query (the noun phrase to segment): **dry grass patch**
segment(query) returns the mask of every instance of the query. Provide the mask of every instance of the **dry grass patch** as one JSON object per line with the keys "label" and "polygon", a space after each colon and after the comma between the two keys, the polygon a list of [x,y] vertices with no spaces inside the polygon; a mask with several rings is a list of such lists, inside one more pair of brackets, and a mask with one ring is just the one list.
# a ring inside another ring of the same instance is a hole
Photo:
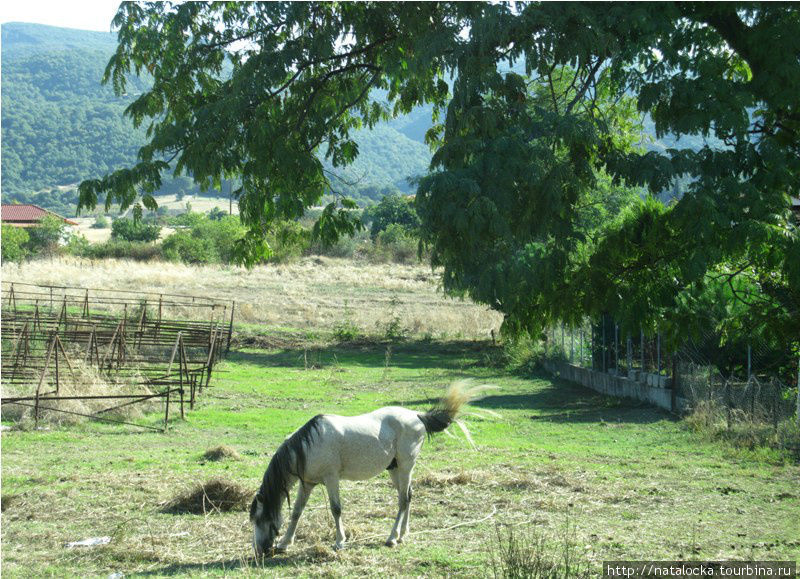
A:
{"label": "dry grass patch", "polygon": [[215,478],[197,485],[190,490],[180,494],[169,501],[161,508],[162,512],[173,514],[207,514],[217,512],[243,511],[247,509],[252,498],[252,493],[237,483],[219,478]]}
{"label": "dry grass patch", "polygon": [[[46,378],[41,387],[42,396],[89,396],[112,395],[137,395],[148,396],[154,393],[142,384],[144,378],[135,374],[116,380],[110,380],[97,369],[81,361],[72,359],[72,369],[63,368],[58,393],[55,393],[55,382],[52,376]],[[87,415],[103,411],[103,416],[110,419],[127,420],[138,419],[158,408],[161,400],[151,399],[109,410],[112,406],[124,404],[130,401],[124,400],[95,399],[81,400],[68,400],[46,401],[40,403],[39,422],[55,426],[71,425],[87,420]],[[21,404],[5,404],[2,409],[2,419],[16,422],[21,429],[32,429],[34,422],[34,410],[32,401]],[[3,395],[34,396],[36,388],[35,382],[28,385],[14,385],[10,388],[3,387]]]}
{"label": "dry grass patch", "polygon": [[93,261],[69,257],[38,261],[34,265],[6,262],[2,264],[3,279],[38,284],[75,285],[76,280],[88,287],[112,287],[136,292],[142,288],[155,292],[204,295],[236,300],[236,322],[318,330],[329,329],[347,319],[364,335],[384,335],[390,322],[397,321],[397,329],[410,336],[489,338],[491,330],[499,331],[502,317],[489,309],[465,300],[447,299],[440,291],[438,273],[431,274],[430,265],[371,264],[353,260],[323,257],[303,258],[292,263],[260,265],[250,270],[229,266],[201,266],[173,263],[108,260]]}
{"label": "dry grass patch", "polygon": [[207,450],[201,458],[206,461],[241,460],[241,455],[234,448],[226,445],[221,445]]}
{"label": "dry grass patch", "polygon": [[428,472],[414,478],[414,485],[422,487],[431,487],[438,488],[456,485],[479,484],[485,484],[488,480],[488,475],[485,471],[475,470],[468,471],[462,470],[455,473],[440,473],[433,471]]}

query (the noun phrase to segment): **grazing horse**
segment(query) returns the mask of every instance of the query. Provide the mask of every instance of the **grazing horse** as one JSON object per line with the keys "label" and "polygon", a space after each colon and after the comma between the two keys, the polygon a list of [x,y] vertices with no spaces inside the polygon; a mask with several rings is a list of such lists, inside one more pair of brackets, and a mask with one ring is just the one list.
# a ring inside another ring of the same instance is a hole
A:
{"label": "grazing horse", "polygon": [[[257,556],[271,555],[276,551],[283,552],[293,543],[297,524],[311,492],[316,485],[325,484],[335,524],[335,549],[341,549],[345,541],[339,487],[340,480],[365,480],[388,470],[398,494],[398,512],[386,545],[392,547],[402,542],[409,529],[409,512],[412,495],[411,481],[412,471],[426,436],[445,430],[455,419],[461,407],[487,386],[468,387],[465,381],[453,383],[442,399],[429,412],[421,413],[400,407],[386,407],[358,416],[317,415],[286,439],[273,456],[264,475],[262,484],[251,505],[250,518],[254,528],[254,548]],[[284,498],[288,505],[291,488],[299,482],[299,488],[286,533],[273,550],[273,545],[282,523],[282,510]]]}

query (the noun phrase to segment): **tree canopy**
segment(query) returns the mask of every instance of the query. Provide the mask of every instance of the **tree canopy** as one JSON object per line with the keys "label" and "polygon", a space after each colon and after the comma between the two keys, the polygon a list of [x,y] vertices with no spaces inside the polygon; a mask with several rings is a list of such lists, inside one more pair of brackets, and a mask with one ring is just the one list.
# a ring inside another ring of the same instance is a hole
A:
{"label": "tree canopy", "polygon": [[[465,292],[505,313],[509,329],[534,329],[549,321],[608,311],[621,319],[657,324],[685,298],[711,282],[726,283],[733,298],[749,304],[750,325],[773,320],[787,341],[800,335],[800,239],[789,217],[789,196],[798,194],[800,159],[800,8],[792,4],[710,3],[275,3],[123,3],[115,20],[120,43],[105,72],[117,92],[123,94],[132,74],[151,74],[155,82],[126,109],[135,125],[146,127],[148,140],[134,165],[80,185],[80,207],[93,207],[101,193],[127,206],[138,199],[149,208],[166,169],[182,172],[209,186],[229,176],[241,177],[240,208],[249,233],[241,246],[246,255],[260,252],[270,221],[296,218],[338,185],[330,173],[353,162],[359,153],[353,132],[426,103],[432,107],[435,123],[425,136],[435,151],[428,176],[420,180],[416,203],[434,263],[443,266],[446,289]],[[669,207],[648,199],[612,216],[595,235],[586,227],[587,209],[598,202],[614,214],[611,198],[625,187],[642,187],[654,193],[673,187],[678,179],[687,185],[681,199]],[[636,116],[647,114],[658,135],[706,137],[703,148],[642,149],[634,141]],[[340,196],[322,214],[314,233],[327,240],[358,226],[350,201]],[[742,280],[758,293],[756,301],[736,289]]]}

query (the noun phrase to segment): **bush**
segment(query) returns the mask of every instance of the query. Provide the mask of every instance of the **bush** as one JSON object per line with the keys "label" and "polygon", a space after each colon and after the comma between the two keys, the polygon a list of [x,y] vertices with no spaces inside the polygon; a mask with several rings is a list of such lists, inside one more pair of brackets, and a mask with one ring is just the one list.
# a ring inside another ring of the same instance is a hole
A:
{"label": "bush", "polygon": [[29,235],[25,229],[8,225],[2,225],[0,245],[2,252],[2,261],[22,261],[28,254],[28,250],[26,246],[29,240]]}
{"label": "bush", "polygon": [[108,218],[104,215],[98,215],[95,220],[91,227],[95,229],[103,229],[108,228],[110,224]]}
{"label": "bush", "polygon": [[508,526],[504,531],[497,527],[497,538],[490,556],[490,561],[494,577],[498,578],[565,579],[581,579],[593,576],[590,562],[578,546],[575,531],[568,521],[562,537],[552,541],[535,529],[519,532]]}
{"label": "bush", "polygon": [[314,255],[319,255],[338,258],[350,258],[359,255],[366,255],[371,246],[371,242],[368,235],[364,232],[359,232],[352,236],[343,236],[339,238],[337,242],[329,246],[325,246],[318,240],[311,243],[308,249],[308,253]]}
{"label": "bush", "polygon": [[272,227],[267,239],[273,253],[269,260],[271,262],[285,262],[295,258],[299,257],[308,250],[311,244],[311,236],[310,231],[304,228],[300,223],[293,221],[283,221],[276,224]]}
{"label": "bush", "polygon": [[418,243],[415,237],[412,236],[406,228],[399,224],[394,223],[387,226],[387,228],[379,233],[376,239],[376,244],[384,249],[388,260],[398,263],[406,263],[415,260],[417,256],[417,247]]}
{"label": "bush", "polygon": [[186,263],[213,263],[218,262],[229,263],[233,261],[236,243],[245,233],[245,229],[237,217],[226,215],[216,220],[211,220],[207,215],[199,213],[186,213],[171,219],[172,223],[186,228],[171,235],[164,240],[163,245],[165,258],[175,261],[182,261]]}
{"label": "bush", "polygon": [[59,244],[63,239],[66,225],[62,219],[53,215],[48,215],[40,220],[39,224],[35,227],[28,229],[29,240],[27,246],[33,254],[49,253],[55,252]]}
{"label": "bush", "polygon": [[111,227],[112,231],[111,235],[112,239],[116,239],[133,242],[149,242],[156,241],[160,235],[161,227],[154,223],[147,223],[141,220],[137,221],[126,218],[115,219]]}
{"label": "bush", "polygon": [[505,364],[512,371],[528,374],[540,367],[546,356],[546,350],[542,341],[523,334],[510,340],[505,344],[504,349]]}
{"label": "bush", "polygon": [[207,214],[208,218],[213,221],[218,221],[223,219],[229,216],[228,212],[223,210],[218,207],[213,207]]}
{"label": "bush", "polygon": [[80,256],[86,255],[90,248],[90,244],[86,237],[81,234],[71,234],[65,247],[66,252],[71,255]]}
{"label": "bush", "polygon": [[207,237],[193,235],[192,231],[179,231],[167,237],[162,244],[164,257],[169,260],[193,264],[204,264],[218,262],[220,258],[212,240]]}
{"label": "bush", "polygon": [[148,261],[162,258],[162,245],[148,242],[132,242],[128,241],[112,239],[104,243],[88,245],[82,255],[89,258],[96,259],[114,258],[121,259],[131,259],[137,261]]}

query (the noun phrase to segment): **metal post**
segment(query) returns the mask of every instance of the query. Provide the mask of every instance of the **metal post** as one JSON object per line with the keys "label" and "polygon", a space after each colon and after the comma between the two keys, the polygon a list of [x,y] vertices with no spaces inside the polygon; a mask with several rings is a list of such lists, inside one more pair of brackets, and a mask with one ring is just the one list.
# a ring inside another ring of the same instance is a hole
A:
{"label": "metal post", "polygon": [[645,360],[644,339],[644,333],[642,328],[640,328],[640,369],[643,374],[645,371]]}
{"label": "metal post", "polygon": [[571,328],[570,335],[570,362],[574,364],[574,332]]}
{"label": "metal post", "polygon": [[583,327],[582,325],[580,329],[579,340],[579,365],[583,367],[583,354],[584,350],[583,348],[584,336],[584,332]]}
{"label": "metal post", "polygon": [[231,315],[230,318],[229,330],[227,340],[226,353],[229,352],[230,348],[232,334],[234,314],[235,308],[235,301],[232,301]]}
{"label": "metal post", "polygon": [[165,407],[164,431],[165,433],[168,429],[169,411],[170,395],[170,391],[169,386],[166,392]]}
{"label": "metal post", "polygon": [[619,346],[618,348],[619,343],[618,334],[619,326],[615,322],[614,333],[614,341],[615,363],[615,373],[619,376]]}
{"label": "metal post", "polygon": [[750,345],[748,345],[747,350],[747,373],[748,385],[750,381],[752,376],[752,365],[751,360],[752,362],[751,354],[752,350]]}
{"label": "metal post", "polygon": [[[59,381],[59,357],[58,348],[54,348],[55,364],[55,382],[56,387],[55,389],[56,393],[59,393],[60,386]],[[58,339],[58,334],[55,334],[54,341]]]}
{"label": "metal post", "polygon": [[603,373],[607,372],[607,368],[606,339],[606,318],[603,314],[602,337],[602,341],[603,363]]}
{"label": "metal post", "polygon": [[661,374],[662,367],[661,362],[661,341],[660,332],[658,332],[657,335],[657,372],[660,377]]}
{"label": "metal post", "polygon": [[564,325],[565,324],[561,323],[561,354],[563,355],[565,351],[565,332]]}
{"label": "metal post", "polygon": [[626,358],[627,370],[630,375],[632,368],[633,353],[632,350],[632,337],[628,333],[626,343],[626,354],[627,354]]}
{"label": "metal post", "polygon": [[731,407],[732,401],[731,394],[730,379],[727,379],[725,385],[725,394],[726,416],[726,421],[727,429],[730,430],[731,426]]}

